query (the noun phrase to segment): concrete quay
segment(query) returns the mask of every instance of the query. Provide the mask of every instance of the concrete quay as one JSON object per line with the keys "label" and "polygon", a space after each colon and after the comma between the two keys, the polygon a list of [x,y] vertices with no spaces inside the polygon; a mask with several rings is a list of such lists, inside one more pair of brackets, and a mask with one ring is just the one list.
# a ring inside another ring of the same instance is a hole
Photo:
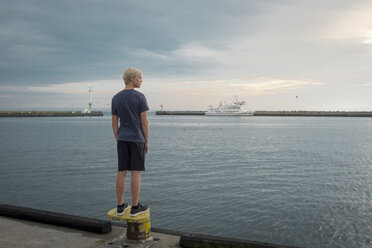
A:
{"label": "concrete quay", "polygon": [[[126,233],[126,228],[119,226],[112,226],[111,232],[104,234],[100,234],[69,228],[23,220],[14,219],[6,217],[0,217],[0,248],[38,248],[43,247],[64,248],[68,247],[73,248],[94,248],[92,247],[102,248],[117,247],[124,248],[125,246],[118,245],[110,246],[109,243],[121,238],[124,239],[123,235]],[[157,233],[153,233],[153,239],[160,239],[150,247],[158,248],[162,247],[169,248],[179,247],[179,243],[180,237],[172,235]],[[146,247],[138,243],[136,247]]]}
{"label": "concrete quay", "polygon": [[27,248],[45,247],[62,248],[68,247],[75,248],[136,248],[176,248],[180,247],[189,248],[203,247],[236,248],[295,248],[291,246],[278,245],[269,243],[228,238],[169,230],[157,228],[151,228],[151,238],[147,240],[137,241],[128,240],[126,237],[126,223],[114,221],[107,221],[47,211],[0,204],[0,248]]}

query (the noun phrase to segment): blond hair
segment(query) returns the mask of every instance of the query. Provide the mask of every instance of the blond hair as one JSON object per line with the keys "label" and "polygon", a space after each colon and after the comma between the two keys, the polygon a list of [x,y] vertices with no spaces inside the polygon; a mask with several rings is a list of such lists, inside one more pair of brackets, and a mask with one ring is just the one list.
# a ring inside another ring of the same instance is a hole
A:
{"label": "blond hair", "polygon": [[126,69],[123,75],[123,79],[126,85],[127,84],[131,81],[131,79],[138,76],[142,76],[142,72],[138,69],[131,67],[130,67]]}

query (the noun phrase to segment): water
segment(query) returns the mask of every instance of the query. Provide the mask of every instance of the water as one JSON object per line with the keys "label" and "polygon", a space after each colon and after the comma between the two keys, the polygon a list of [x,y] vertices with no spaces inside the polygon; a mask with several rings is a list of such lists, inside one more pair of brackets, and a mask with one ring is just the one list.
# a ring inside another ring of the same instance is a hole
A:
{"label": "water", "polygon": [[[163,228],[305,247],[372,247],[372,118],[284,117],[249,117],[157,116],[151,114],[149,118],[150,124],[150,151],[147,157],[146,172],[142,174],[141,201],[150,205],[152,226]],[[100,117],[42,118],[0,118],[0,202],[4,203],[105,219],[106,212],[116,206],[115,181],[117,164],[116,155],[116,145],[111,128],[111,116]],[[130,202],[129,177],[127,177],[126,201]]]}

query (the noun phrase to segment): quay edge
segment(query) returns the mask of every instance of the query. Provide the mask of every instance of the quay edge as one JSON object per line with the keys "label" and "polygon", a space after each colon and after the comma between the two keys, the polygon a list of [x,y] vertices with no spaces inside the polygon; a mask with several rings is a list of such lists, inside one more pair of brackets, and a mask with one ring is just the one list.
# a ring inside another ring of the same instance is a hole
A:
{"label": "quay edge", "polygon": [[[0,239],[5,247],[32,247],[41,246],[45,247],[52,246],[56,248],[63,247],[110,247],[108,242],[122,238],[126,230],[126,224],[122,222],[111,221],[105,221],[83,217],[40,210],[21,207],[3,204],[0,204],[0,229],[5,231],[0,232]],[[152,228],[152,234],[154,241],[153,248],[168,247],[181,247],[188,248],[199,247],[244,248],[296,248],[293,246],[287,246],[254,241],[236,239],[207,235],[162,229],[158,228]],[[100,225],[106,225],[105,231],[97,231],[97,229],[80,228],[87,223],[94,223]],[[72,221],[75,225],[70,225]],[[55,222],[56,218],[59,221]]]}

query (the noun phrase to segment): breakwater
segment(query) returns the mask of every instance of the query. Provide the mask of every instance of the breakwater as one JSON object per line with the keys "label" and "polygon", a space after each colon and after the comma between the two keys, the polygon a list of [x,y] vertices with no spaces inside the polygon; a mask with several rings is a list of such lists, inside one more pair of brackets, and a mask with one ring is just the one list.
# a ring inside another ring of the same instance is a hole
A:
{"label": "breakwater", "polygon": [[308,116],[327,117],[372,117],[372,111],[255,111],[253,116]]}
{"label": "breakwater", "polygon": [[78,111],[0,111],[0,117],[68,117],[89,116],[103,116],[103,112],[101,111],[93,111],[90,113],[85,113]]}
{"label": "breakwater", "polygon": [[205,115],[205,112],[207,111],[156,111],[156,115]]}
{"label": "breakwater", "polygon": [[[372,117],[372,111],[255,111],[253,115],[254,116],[303,116],[324,117]],[[156,115],[205,115],[205,111],[156,111]]]}

